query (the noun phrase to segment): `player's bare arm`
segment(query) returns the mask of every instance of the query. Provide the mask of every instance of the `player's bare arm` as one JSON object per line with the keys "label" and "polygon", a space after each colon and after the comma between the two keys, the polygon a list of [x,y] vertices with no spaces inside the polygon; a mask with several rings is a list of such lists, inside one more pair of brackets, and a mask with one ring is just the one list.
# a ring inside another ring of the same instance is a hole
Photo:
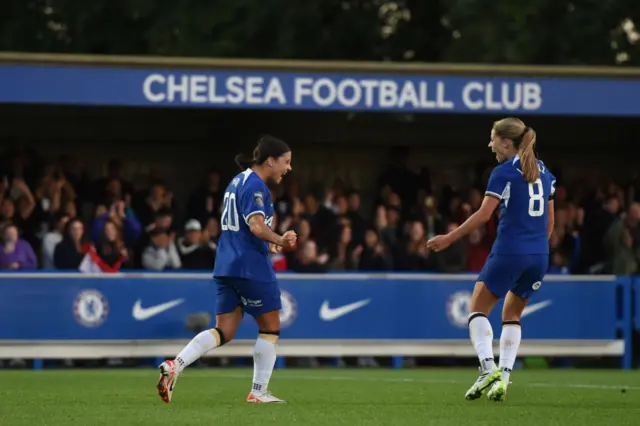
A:
{"label": "player's bare arm", "polygon": [[260,214],[255,214],[249,218],[248,223],[251,233],[257,237],[274,245],[286,248],[294,246],[297,238],[295,231],[287,231],[284,235],[280,236],[269,228],[264,221],[264,217]]}
{"label": "player's bare arm", "polygon": [[443,250],[445,249],[454,242],[472,232],[490,219],[493,213],[500,203],[500,199],[494,196],[486,195],[478,211],[474,213],[460,226],[455,229],[451,232],[445,235],[439,235],[431,239],[427,243],[427,247],[432,250],[437,251]]}
{"label": "player's bare arm", "polygon": [[548,201],[548,208],[547,210],[548,214],[548,218],[547,231],[548,239],[550,239],[554,229],[555,225],[555,218],[554,201],[553,199]]}

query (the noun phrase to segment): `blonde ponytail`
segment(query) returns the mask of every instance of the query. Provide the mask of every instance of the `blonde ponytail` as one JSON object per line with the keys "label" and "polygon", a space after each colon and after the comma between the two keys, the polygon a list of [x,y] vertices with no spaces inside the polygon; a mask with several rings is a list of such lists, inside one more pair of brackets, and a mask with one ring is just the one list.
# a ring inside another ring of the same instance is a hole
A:
{"label": "blonde ponytail", "polygon": [[527,182],[532,183],[536,181],[540,176],[537,160],[534,151],[534,146],[536,142],[536,132],[531,128],[527,128],[522,138],[522,142],[520,144],[518,152],[522,168],[522,172]]}

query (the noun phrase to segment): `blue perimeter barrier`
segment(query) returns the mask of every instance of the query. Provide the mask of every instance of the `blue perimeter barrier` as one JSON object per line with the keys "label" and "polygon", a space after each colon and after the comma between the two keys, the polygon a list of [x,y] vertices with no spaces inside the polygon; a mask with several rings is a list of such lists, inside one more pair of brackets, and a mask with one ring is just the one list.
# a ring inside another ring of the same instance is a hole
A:
{"label": "blue perimeter barrier", "polygon": [[[187,316],[196,313],[214,314],[216,292],[210,274],[166,273],[83,274],[79,273],[18,273],[0,273],[0,358],[26,358],[35,360],[35,368],[42,367],[42,359],[174,356],[193,335],[185,326]],[[475,274],[447,275],[440,274],[368,273],[288,274],[278,275],[282,290],[282,338],[279,349],[279,367],[286,356],[392,356],[396,367],[402,366],[402,356],[443,356],[458,357],[475,355],[468,341],[467,315]],[[547,276],[523,313],[523,339],[520,356],[620,356],[622,369],[632,368],[632,338],[634,328],[640,329],[640,279],[611,276],[562,276]],[[245,316],[234,341],[207,356],[249,356],[258,330],[250,317]],[[497,337],[501,328],[500,305],[489,316]]]}

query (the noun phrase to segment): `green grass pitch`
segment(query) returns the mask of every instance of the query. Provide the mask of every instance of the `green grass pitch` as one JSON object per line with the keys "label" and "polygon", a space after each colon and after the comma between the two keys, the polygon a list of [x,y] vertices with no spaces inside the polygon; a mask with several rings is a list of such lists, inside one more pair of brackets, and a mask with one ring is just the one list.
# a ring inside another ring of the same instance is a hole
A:
{"label": "green grass pitch", "polygon": [[469,369],[407,369],[403,370],[361,369],[294,369],[276,370],[270,387],[275,395],[288,400],[287,405],[251,405],[244,402],[250,386],[252,371],[245,369],[191,369],[179,378],[171,405],[162,403],[154,391],[158,373],[151,369],[105,369],[96,370],[0,371],[0,426],[135,425],[302,425],[441,425],[510,425],[521,426],[558,425],[567,426],[605,425],[616,426],[640,424],[640,371],[584,370],[519,370],[514,372],[506,402],[495,403],[484,398],[471,402],[463,400],[464,393],[477,377],[477,371]]}

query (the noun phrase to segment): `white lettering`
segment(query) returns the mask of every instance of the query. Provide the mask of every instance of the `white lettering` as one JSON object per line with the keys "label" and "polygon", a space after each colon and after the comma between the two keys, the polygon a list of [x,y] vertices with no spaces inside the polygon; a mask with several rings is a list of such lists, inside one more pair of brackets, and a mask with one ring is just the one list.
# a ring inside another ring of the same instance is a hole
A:
{"label": "white lettering", "polygon": [[379,82],[375,80],[363,80],[359,82],[363,88],[365,92],[365,107],[372,107],[374,102],[374,89],[379,86]]}
{"label": "white lettering", "polygon": [[209,103],[216,104],[223,104],[225,101],[225,97],[217,94],[217,90],[216,77],[211,76],[209,79],[209,84],[208,99]]}
{"label": "white lettering", "polygon": [[246,99],[247,103],[253,105],[257,104],[261,104],[263,101],[261,96],[262,94],[264,79],[261,77],[248,77],[246,80]]}
{"label": "white lettering", "polygon": [[190,77],[190,100],[195,103],[207,103],[207,98],[206,94],[207,92],[207,84],[206,86],[208,80],[206,76],[202,75],[195,75]]}
{"label": "white lettering", "polygon": [[296,105],[301,105],[303,101],[303,97],[312,95],[312,90],[310,86],[313,84],[313,80],[310,78],[296,78],[294,85],[294,101]]}
{"label": "white lettering", "polygon": [[[340,82],[338,86],[337,93],[337,97],[339,102],[344,106],[351,107],[357,105],[360,101],[362,94],[361,88],[355,80],[351,79],[347,79]],[[350,99],[346,96],[349,88],[352,92],[352,95]]]}
{"label": "white lettering", "polygon": [[472,92],[482,92],[484,88],[482,84],[478,82],[471,82],[467,83],[463,89],[462,98],[463,96],[463,103],[471,110],[478,110],[483,107],[483,103],[480,99],[474,100],[472,97]]}
{"label": "white lettering", "polygon": [[266,93],[265,98],[265,103],[269,104],[275,99],[282,105],[286,104],[286,98],[279,79],[277,78],[272,78],[269,83]]}
{"label": "white lettering", "polygon": [[156,83],[163,86],[166,82],[166,78],[159,74],[153,74],[148,76],[145,80],[143,84],[143,92],[147,100],[151,102],[161,102],[165,100],[166,96],[163,91],[155,92],[154,91],[152,86]]}
{"label": "white lettering", "polygon": [[452,101],[446,100],[446,87],[444,82],[438,81],[436,87],[436,103],[440,109],[454,109],[454,104]]}
{"label": "white lettering", "polygon": [[422,107],[428,109],[432,109],[436,108],[437,104],[433,101],[428,99],[428,84],[424,82],[420,82],[420,102]]}
{"label": "white lettering", "polygon": [[465,106],[471,110],[478,110],[484,108],[488,110],[516,110],[520,109],[531,110],[536,110],[540,108],[542,103],[541,86],[536,83],[526,83],[516,82],[512,83],[504,82],[494,88],[494,84],[490,82],[485,83],[475,82],[469,82],[463,89],[462,96]]}
{"label": "white lettering", "polygon": [[540,85],[536,83],[523,83],[523,92],[522,99],[523,97],[522,107],[526,110],[536,110],[540,108],[542,104],[542,91]]}
{"label": "white lettering", "polygon": [[[332,81],[326,78],[322,78],[316,82],[313,86],[313,97],[314,101],[317,105],[325,107],[331,105],[335,101],[336,97],[336,88]],[[324,87],[328,93],[327,97],[322,97],[321,91]]]}
{"label": "white lettering", "polygon": [[486,83],[485,86],[485,108],[491,110],[501,110],[502,108],[500,103],[495,101],[493,88],[493,84],[491,83]]}
{"label": "white lettering", "polygon": [[379,98],[379,107],[385,108],[394,107],[397,103],[397,96],[398,88],[397,84],[393,81],[383,80],[380,85]]}
{"label": "white lettering", "polygon": [[[415,108],[419,108],[418,97],[414,86],[411,81],[407,81],[403,86],[398,104],[398,107],[402,108],[407,104],[411,104]],[[426,83],[422,82],[420,84],[420,91],[422,95],[423,87],[426,92]],[[419,105],[424,107],[424,104]],[[421,101],[422,97],[421,95]]]}
{"label": "white lettering", "polygon": [[168,79],[167,86],[167,100],[170,102],[174,102],[176,95],[179,95],[182,102],[186,102],[188,98],[188,76],[180,76],[178,82],[175,75],[170,75]]}
{"label": "white lettering", "polygon": [[227,95],[220,98],[221,103],[225,103],[225,100],[233,104],[239,104],[244,102],[245,96],[245,92],[243,87],[244,81],[242,77],[236,76],[231,76],[226,81],[226,85]]}
{"label": "white lettering", "polygon": [[[521,105],[522,99],[522,92],[521,83],[517,83],[513,86],[513,90],[510,90],[509,83],[502,83],[502,95],[501,97],[502,103],[507,110],[514,110],[518,109]],[[513,93],[513,99],[509,96],[511,91]]]}

